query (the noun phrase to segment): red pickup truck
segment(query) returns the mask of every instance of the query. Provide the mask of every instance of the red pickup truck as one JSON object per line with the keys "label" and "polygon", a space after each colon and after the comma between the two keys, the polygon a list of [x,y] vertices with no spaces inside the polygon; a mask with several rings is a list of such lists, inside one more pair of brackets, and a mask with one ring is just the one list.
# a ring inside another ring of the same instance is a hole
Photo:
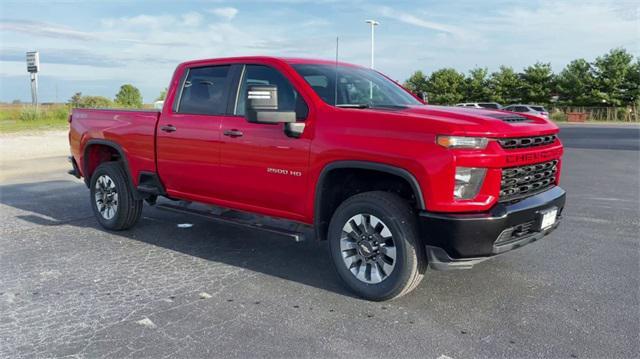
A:
{"label": "red pickup truck", "polygon": [[[404,295],[417,286],[428,267],[439,270],[468,268],[491,257],[543,238],[557,227],[565,202],[565,191],[559,187],[563,148],[555,125],[542,117],[500,111],[424,105],[419,99],[377,71],[349,64],[317,60],[262,57],[242,57],[185,62],[176,68],[162,111],[75,109],[70,117],[71,173],[85,180],[97,221],[110,231],[131,228],[140,218],[144,200],[151,205],[288,235],[299,241],[309,231],[319,240],[328,240],[337,273],[352,291],[369,300],[386,300]],[[271,225],[247,221],[242,222],[211,210],[211,206],[261,215],[278,223]],[[155,201],[160,196],[180,202]]]}

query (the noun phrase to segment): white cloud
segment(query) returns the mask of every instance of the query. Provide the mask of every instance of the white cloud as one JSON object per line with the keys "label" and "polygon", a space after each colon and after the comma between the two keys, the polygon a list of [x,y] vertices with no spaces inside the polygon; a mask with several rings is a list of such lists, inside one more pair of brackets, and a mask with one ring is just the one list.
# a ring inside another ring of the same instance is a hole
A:
{"label": "white cloud", "polygon": [[300,24],[303,27],[322,27],[332,25],[330,24],[332,23],[327,20],[319,18],[315,19],[312,19],[305,21]]}
{"label": "white cloud", "polygon": [[209,9],[208,12],[223,18],[227,20],[231,20],[238,14],[239,10],[233,7],[219,7],[221,8],[217,8]]}
{"label": "white cloud", "polygon": [[0,20],[0,30],[20,33],[24,33],[36,36],[87,41],[95,39],[95,36],[91,33],[75,30],[68,27],[49,23],[25,20]]}
{"label": "white cloud", "polygon": [[[100,20],[101,12],[92,14],[96,26],[89,26],[66,19],[43,16],[39,21],[12,19],[0,20],[0,71],[10,76],[24,76],[23,52],[32,49],[40,49],[46,76],[54,76],[79,84],[77,90],[93,94],[111,95],[118,89],[84,90],[81,81],[113,81],[114,86],[126,81],[138,84],[146,97],[154,97],[164,87],[178,62],[192,59],[247,55],[265,55],[331,58],[335,57],[335,36],[340,35],[340,60],[368,66],[370,56],[369,35],[364,19],[370,16],[378,16],[382,23],[376,35],[376,63],[378,68],[401,82],[417,69],[431,71],[443,67],[453,67],[463,72],[475,66],[487,67],[492,71],[503,63],[518,70],[539,60],[552,63],[554,70],[559,71],[571,60],[581,57],[591,60],[617,46],[623,46],[638,55],[637,18],[629,15],[635,7],[629,1],[624,6],[617,0],[541,0],[524,3],[507,1],[499,8],[494,8],[481,13],[461,10],[473,5],[432,6],[419,1],[410,6],[376,7],[346,3],[327,5],[323,15],[304,13],[300,7],[266,5],[239,16],[237,8],[224,5],[210,5],[218,8],[206,10],[175,5],[173,10]],[[2,100],[12,100],[15,95],[6,95]],[[300,20],[295,22],[286,21],[292,18]],[[307,0],[279,0],[295,2]]]}
{"label": "white cloud", "polygon": [[193,27],[198,26],[201,24],[202,20],[202,15],[196,12],[191,12],[184,14],[181,16],[183,24],[187,26],[191,26]]}
{"label": "white cloud", "polygon": [[441,32],[453,34],[459,34],[463,33],[462,29],[449,25],[435,22],[424,19],[409,13],[404,12],[396,10],[390,7],[380,7],[378,12],[382,15],[393,19],[402,22],[412,25]]}
{"label": "white cloud", "polygon": [[101,21],[104,26],[110,29],[115,29],[119,30],[126,29],[141,29],[139,28],[157,29],[167,25],[175,24],[176,18],[170,15],[150,15],[142,14],[136,16],[104,19]]}
{"label": "white cloud", "polygon": [[[499,39],[503,44],[507,44],[508,51],[502,49],[506,56],[503,61],[509,62],[515,59],[522,61],[534,62],[538,60],[552,63],[557,71],[570,60],[580,57],[584,57],[591,61],[596,55],[601,55],[615,47],[625,47],[630,51],[638,54],[639,49],[638,34],[638,19],[626,16],[620,9],[621,4],[614,1],[543,1],[530,8],[518,6],[506,7],[493,16],[479,19],[472,24],[472,31],[483,34],[486,38]],[[497,40],[492,43],[497,47]]]}

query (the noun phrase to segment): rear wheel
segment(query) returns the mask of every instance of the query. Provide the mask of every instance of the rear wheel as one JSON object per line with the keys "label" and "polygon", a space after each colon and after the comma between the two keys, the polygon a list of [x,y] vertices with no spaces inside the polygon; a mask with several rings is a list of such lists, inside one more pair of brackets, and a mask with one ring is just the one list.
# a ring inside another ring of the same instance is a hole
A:
{"label": "rear wheel", "polygon": [[138,200],[134,198],[132,189],[129,184],[126,174],[122,166],[119,162],[105,162],[98,166],[91,178],[90,185],[92,209],[99,223],[105,228],[111,230],[122,230],[130,228],[136,224],[141,215],[143,205],[142,200]]}
{"label": "rear wheel", "polygon": [[341,204],[335,212],[330,223],[328,236],[333,260],[338,273],[349,288],[359,295],[370,300],[381,301],[399,297],[413,290],[420,282],[426,269],[426,259],[417,234],[415,214],[412,208],[399,196],[390,193],[377,191],[363,193],[351,197]]}

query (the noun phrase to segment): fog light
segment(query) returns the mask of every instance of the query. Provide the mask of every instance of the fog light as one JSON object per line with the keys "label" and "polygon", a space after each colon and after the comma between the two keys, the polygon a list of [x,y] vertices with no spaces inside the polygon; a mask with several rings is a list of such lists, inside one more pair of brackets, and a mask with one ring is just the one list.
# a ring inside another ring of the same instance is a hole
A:
{"label": "fog light", "polygon": [[455,175],[455,184],[453,194],[456,199],[472,199],[477,195],[482,184],[486,173],[486,168],[479,168],[457,167]]}

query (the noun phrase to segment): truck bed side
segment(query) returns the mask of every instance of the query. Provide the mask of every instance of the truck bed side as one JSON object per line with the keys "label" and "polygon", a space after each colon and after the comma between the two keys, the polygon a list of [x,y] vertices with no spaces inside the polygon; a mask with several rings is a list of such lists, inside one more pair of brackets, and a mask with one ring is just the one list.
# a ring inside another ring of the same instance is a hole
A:
{"label": "truck bed side", "polygon": [[70,118],[70,128],[69,137],[71,152],[81,174],[88,181],[93,171],[99,163],[105,160],[105,156],[119,156],[126,165],[134,186],[138,185],[139,173],[144,172],[156,172],[155,151],[155,132],[160,112],[153,110],[116,110],[94,109],[74,109]]}

